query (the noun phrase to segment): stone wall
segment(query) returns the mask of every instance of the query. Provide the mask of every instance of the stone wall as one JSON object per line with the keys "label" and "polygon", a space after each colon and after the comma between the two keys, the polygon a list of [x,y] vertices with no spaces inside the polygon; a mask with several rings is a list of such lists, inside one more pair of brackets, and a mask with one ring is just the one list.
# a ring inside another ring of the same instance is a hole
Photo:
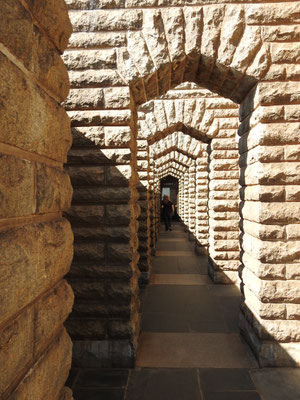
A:
{"label": "stone wall", "polygon": [[73,236],[68,221],[62,217],[62,211],[69,209],[72,193],[69,177],[62,169],[71,143],[70,120],[60,104],[67,96],[69,89],[67,72],[60,55],[65,49],[72,30],[64,1],[58,0],[43,2],[31,0],[3,0],[1,4],[0,49],[0,87],[1,95],[0,118],[0,167],[1,171],[0,188],[0,246],[1,260],[0,299],[0,399],[68,399],[72,396],[63,388],[70,368],[72,345],[63,324],[71,310],[73,302],[73,293],[68,283],[63,279],[70,267],[73,254]]}

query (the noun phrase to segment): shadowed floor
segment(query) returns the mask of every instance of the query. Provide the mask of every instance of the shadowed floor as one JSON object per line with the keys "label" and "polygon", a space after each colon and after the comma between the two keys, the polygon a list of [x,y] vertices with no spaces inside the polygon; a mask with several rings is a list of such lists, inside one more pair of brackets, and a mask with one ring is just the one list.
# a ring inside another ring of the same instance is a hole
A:
{"label": "shadowed floor", "polygon": [[240,296],[238,289],[230,285],[214,285],[207,274],[207,258],[203,256],[199,257],[194,252],[193,243],[188,240],[182,224],[176,223],[172,231],[161,232],[157,247],[156,255],[153,259],[152,278],[143,296],[142,313],[142,326],[135,370],[120,369],[106,370],[73,370],[68,383],[73,388],[75,400],[253,400],[300,400],[300,369],[259,369],[256,361],[251,352],[239,334],[238,319]]}

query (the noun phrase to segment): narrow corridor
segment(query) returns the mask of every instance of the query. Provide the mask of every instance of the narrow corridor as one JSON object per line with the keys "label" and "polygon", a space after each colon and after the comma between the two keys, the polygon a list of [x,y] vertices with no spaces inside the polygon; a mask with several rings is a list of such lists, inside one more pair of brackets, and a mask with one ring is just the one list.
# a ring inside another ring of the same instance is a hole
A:
{"label": "narrow corridor", "polygon": [[259,369],[256,361],[249,349],[240,336],[238,328],[238,316],[240,300],[240,293],[234,285],[213,285],[207,273],[207,257],[195,255],[193,242],[190,242],[182,224],[174,223],[172,231],[165,232],[161,230],[156,253],[152,261],[153,265],[151,281],[142,295],[142,326],[135,369],[98,369],[72,370],[69,383],[73,390],[75,400],[233,400],[295,400],[300,398],[299,370],[287,369]]}

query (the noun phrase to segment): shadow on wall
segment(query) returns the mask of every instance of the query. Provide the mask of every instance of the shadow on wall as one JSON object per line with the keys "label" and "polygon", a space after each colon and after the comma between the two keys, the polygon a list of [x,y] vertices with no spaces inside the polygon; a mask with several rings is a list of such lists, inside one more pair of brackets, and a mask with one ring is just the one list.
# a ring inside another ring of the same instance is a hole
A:
{"label": "shadow on wall", "polygon": [[131,154],[128,148],[104,152],[101,148],[103,137],[101,131],[88,139],[79,129],[73,128],[73,145],[69,153],[66,169],[70,176],[74,191],[71,210],[65,215],[71,223],[75,238],[73,263],[67,278],[75,292],[75,301],[72,313],[67,321],[66,326],[74,344],[73,359],[74,366],[93,367],[132,367],[135,359],[136,341],[139,330],[139,310],[138,284],[139,272],[137,267],[138,259],[137,218],[139,210],[136,204],[137,196],[129,183],[131,176]]}

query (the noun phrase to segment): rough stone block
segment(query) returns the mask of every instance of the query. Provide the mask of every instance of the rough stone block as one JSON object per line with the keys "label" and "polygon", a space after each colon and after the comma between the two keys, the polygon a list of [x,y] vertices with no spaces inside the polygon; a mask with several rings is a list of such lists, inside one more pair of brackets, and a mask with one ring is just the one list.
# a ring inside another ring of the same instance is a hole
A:
{"label": "rough stone block", "polygon": [[[1,41],[17,59],[21,61],[28,70],[34,74],[39,81],[54,93],[62,102],[68,94],[69,87],[69,83],[66,69],[57,50],[51,46],[45,36],[33,23],[30,15],[18,0],[3,0],[2,5],[2,11],[6,17],[1,25],[0,31]],[[69,21],[66,9],[60,16],[60,21],[66,29],[60,39],[68,39],[69,34],[67,28]],[[63,6],[63,0],[52,0],[58,2]],[[30,0],[26,3],[36,3],[38,1]],[[52,14],[52,22],[53,20],[53,12]],[[22,46],[18,45],[22,42]]]}
{"label": "rough stone block", "polygon": [[51,290],[51,292],[41,298],[35,305],[34,335],[34,354],[38,353],[41,349],[43,347],[48,344],[49,340],[53,334],[64,322],[69,314],[71,313],[73,304],[74,297],[73,292],[69,284],[63,280]]}
{"label": "rough stone block", "polygon": [[74,32],[82,32],[113,31],[136,30],[142,28],[143,19],[143,15],[141,11],[135,10],[128,10],[124,9],[118,10],[94,10],[87,10],[74,12],[70,13],[70,18],[73,28]]}
{"label": "rough stone block", "polygon": [[36,163],[36,211],[39,213],[43,213],[59,211],[65,211],[70,208],[73,192],[68,174],[62,170],[48,167],[43,164]]}
{"label": "rough stone block", "polygon": [[27,373],[19,385],[11,395],[11,400],[17,400],[22,398],[27,399],[42,398],[46,400],[54,400],[58,399],[68,376],[71,365],[72,344],[70,339],[65,330],[66,329],[61,330],[51,346],[41,357],[33,367]]}
{"label": "rough stone block", "polygon": [[[0,237],[0,246],[2,257],[3,268],[0,277],[0,284],[1,288],[0,293],[0,313],[2,322],[6,320],[15,313],[31,302],[43,292],[56,282],[60,280],[68,271],[70,266],[73,254],[73,236],[68,222],[64,219],[46,223],[42,223],[29,225],[19,228],[1,232]],[[18,275],[14,272],[18,266]]]}
{"label": "rough stone block", "polygon": [[17,374],[19,374],[30,361],[33,356],[33,335],[34,311],[32,307],[27,309],[1,329],[0,340],[0,361],[2,366],[1,370],[0,385],[0,391],[3,395],[4,392],[14,380]]}
{"label": "rough stone block", "polygon": [[60,51],[63,52],[67,47],[69,38],[72,32],[72,26],[70,20],[68,16],[67,8],[64,0],[51,0],[41,4],[38,0],[25,0],[30,10],[36,19],[43,28],[47,33]]}
{"label": "rough stone block", "polygon": [[34,185],[35,177],[34,165],[29,161],[6,155],[0,155],[0,165],[1,177],[0,188],[1,206],[0,217],[4,218],[24,216],[33,214],[35,211],[35,189]]}
{"label": "rough stone block", "polygon": [[93,70],[100,69],[111,69],[116,68],[116,53],[114,49],[104,49],[100,50],[76,51],[70,50],[66,51],[62,57],[64,62],[68,69],[73,70],[79,70],[88,69]]}
{"label": "rough stone block", "polygon": [[66,154],[71,144],[70,121],[65,111],[55,102],[41,90],[24,76],[22,72],[16,67],[4,56],[0,54],[1,91],[3,100],[3,106],[0,113],[1,119],[1,124],[0,141],[59,161],[65,162],[66,158]]}

